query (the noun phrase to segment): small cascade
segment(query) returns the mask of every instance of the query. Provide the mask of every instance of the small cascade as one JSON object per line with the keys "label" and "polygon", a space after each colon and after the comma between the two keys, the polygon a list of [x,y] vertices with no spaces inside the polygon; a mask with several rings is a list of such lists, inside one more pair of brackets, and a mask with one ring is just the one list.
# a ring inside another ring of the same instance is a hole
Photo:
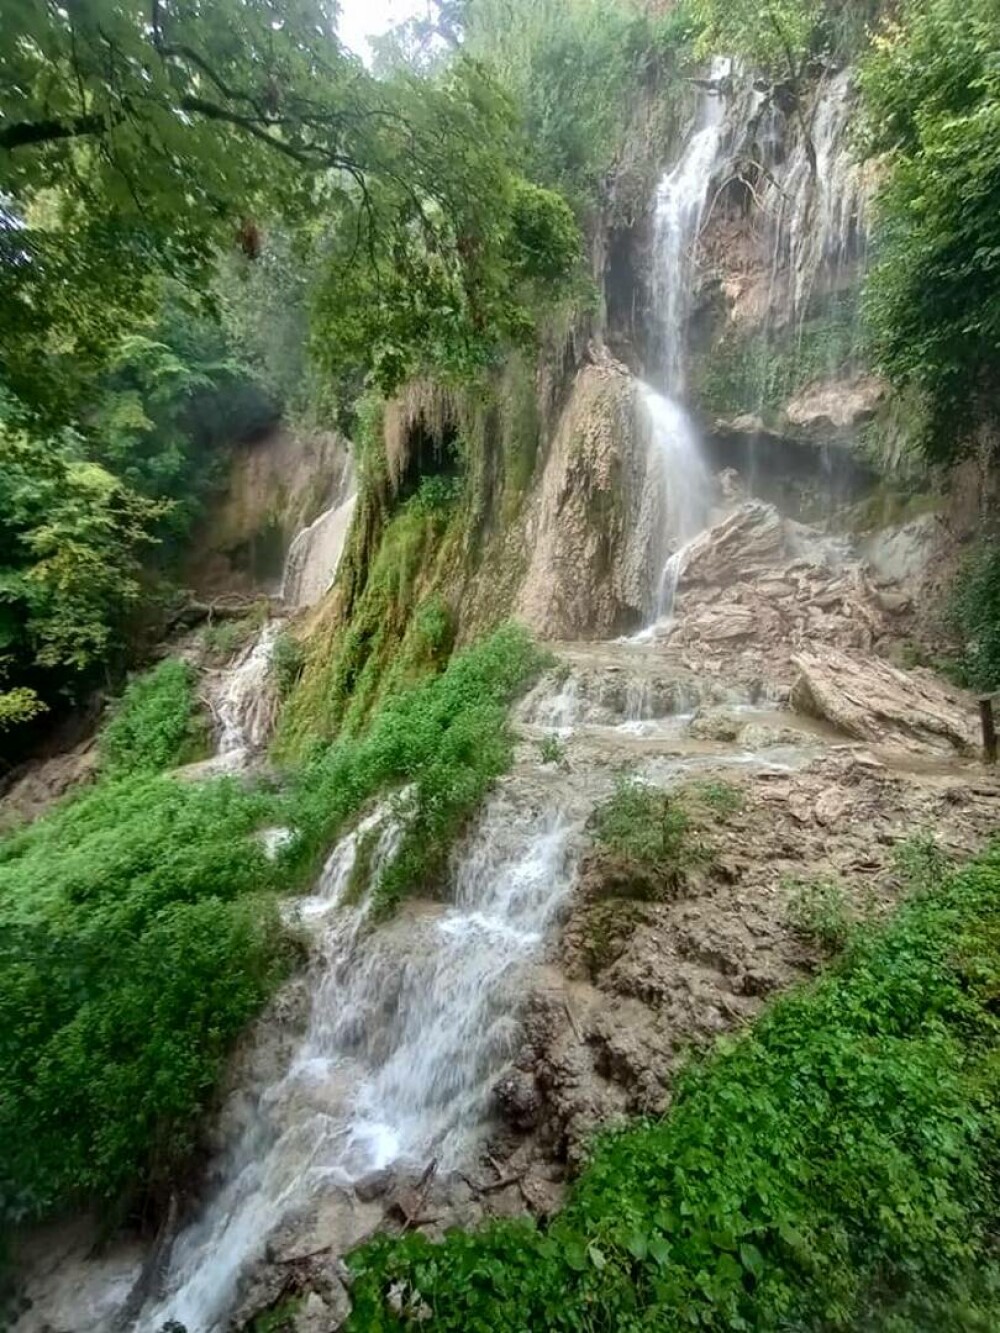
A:
{"label": "small cascade", "polygon": [[227,768],[238,768],[263,747],[267,740],[273,720],[275,699],[269,680],[272,651],[282,623],[278,620],[269,620],[254,641],[225,672],[215,703],[219,724],[217,754]]}
{"label": "small cascade", "polygon": [[313,897],[299,904],[300,920],[322,935],[309,1026],[284,1078],[262,1094],[222,1167],[220,1187],[202,1215],[176,1239],[165,1283],[165,1299],[139,1324],[144,1333],[154,1333],[173,1318],[193,1333],[208,1333],[221,1327],[244,1270],[260,1257],[268,1237],[284,1218],[380,1169],[396,1165],[423,1169],[433,1158],[444,1171],[465,1160],[488,1121],[491,1088],[516,1039],[516,1010],[528,966],[537,955],[572,882],[574,824],[555,809],[525,813],[507,793],[494,797],[455,865],[451,906],[410,906],[386,926],[371,927],[368,897],[356,906],[344,902],[363,846],[374,836],[369,885],[397,850],[405,799],[381,807],[333,850]]}
{"label": "small cascade", "polygon": [[[797,133],[787,162],[775,167],[762,199],[773,220],[774,272],[772,299],[784,299],[785,309],[776,313],[801,325],[817,287],[835,292],[849,263],[864,259],[872,181],[850,149],[848,130],[853,107],[851,69],[826,75],[819,85],[810,115],[810,135],[815,156],[814,172],[804,135]],[[783,284],[777,280],[779,272],[785,276]]]}
{"label": "small cascade", "polygon": [[280,596],[291,610],[313,606],[328,590],[334,581],[356,508],[357,496],[352,474],[346,497],[337,500],[311,524],[299,532],[292,542],[286,558]]}
{"label": "small cascade", "polygon": [[642,385],[641,397],[649,428],[649,462],[647,475],[653,478],[658,515],[655,567],[661,569],[654,598],[655,619],[659,620],[671,617],[683,547],[709,524],[715,489],[714,481],[703,456],[698,432],[688,415],[678,404]]}

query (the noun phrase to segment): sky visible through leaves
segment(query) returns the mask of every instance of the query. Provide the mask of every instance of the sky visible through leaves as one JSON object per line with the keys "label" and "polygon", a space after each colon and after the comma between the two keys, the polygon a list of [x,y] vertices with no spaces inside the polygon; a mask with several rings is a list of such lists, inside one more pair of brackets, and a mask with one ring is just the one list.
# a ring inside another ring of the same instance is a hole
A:
{"label": "sky visible through leaves", "polygon": [[341,0],[341,15],[339,23],[339,34],[344,44],[367,61],[370,55],[367,38],[381,35],[392,26],[413,17],[423,17],[429,9],[428,0]]}

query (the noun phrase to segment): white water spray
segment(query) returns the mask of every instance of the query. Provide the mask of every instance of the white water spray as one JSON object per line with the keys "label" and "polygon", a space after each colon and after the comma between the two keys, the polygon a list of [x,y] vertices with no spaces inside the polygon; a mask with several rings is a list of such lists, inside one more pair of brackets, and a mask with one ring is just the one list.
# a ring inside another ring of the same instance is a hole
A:
{"label": "white water spray", "polygon": [[269,681],[272,652],[282,622],[273,619],[266,623],[256,639],[227,670],[216,703],[219,724],[218,755],[225,768],[239,768],[266,743],[273,719],[274,697]]}
{"label": "white water spray", "polygon": [[445,1170],[464,1159],[487,1123],[491,1088],[516,1039],[516,1012],[528,965],[535,959],[573,879],[573,824],[553,810],[525,815],[502,793],[492,800],[456,867],[451,907],[404,910],[393,922],[370,930],[367,901],[356,908],[341,903],[365,837],[377,838],[372,874],[393,858],[401,828],[392,806],[383,806],[337,846],[326,866],[315,896],[302,904],[302,921],[326,930],[309,1028],[283,1080],[264,1092],[223,1168],[223,1184],[201,1217],[177,1238],[167,1278],[165,1300],[140,1324],[145,1333],[153,1333],[169,1318],[182,1322],[190,1333],[207,1333],[220,1327],[233,1301],[240,1276],[257,1258],[281,1219],[387,1165],[425,1166],[433,1158]]}
{"label": "white water spray", "polygon": [[662,374],[669,394],[680,397],[683,393],[685,337],[692,282],[693,255],[703,221],[709,190],[718,165],[723,134],[725,105],[719,86],[731,75],[732,61],[715,57],[710,68],[710,85],[700,95],[694,129],[676,165],[664,176],[658,188],[655,206],[653,299],[662,345]]}
{"label": "white water spray", "polygon": [[677,403],[643,385],[641,395],[649,426],[649,474],[656,489],[656,501],[660,517],[655,565],[661,570],[655,596],[656,619],[671,617],[684,548],[710,521],[714,490],[713,479],[702,454],[699,435],[691,419]]}
{"label": "white water spray", "polygon": [[655,622],[671,618],[684,546],[710,523],[714,487],[697,429],[681,404],[685,380],[684,355],[694,261],[693,256],[722,150],[725,106],[721,88],[732,72],[732,61],[717,57],[712,63],[708,83],[700,95],[695,126],[676,165],[663,177],[657,192],[655,209],[653,295],[662,351],[662,377],[670,397],[642,385],[640,395],[649,430],[648,483],[656,509],[653,567],[659,571],[652,599]]}
{"label": "white water spray", "polygon": [[352,475],[348,479],[346,496],[337,500],[311,524],[298,533],[291,544],[286,559],[280,596],[289,608],[300,609],[314,605],[329,589],[334,581],[356,508],[357,496]]}

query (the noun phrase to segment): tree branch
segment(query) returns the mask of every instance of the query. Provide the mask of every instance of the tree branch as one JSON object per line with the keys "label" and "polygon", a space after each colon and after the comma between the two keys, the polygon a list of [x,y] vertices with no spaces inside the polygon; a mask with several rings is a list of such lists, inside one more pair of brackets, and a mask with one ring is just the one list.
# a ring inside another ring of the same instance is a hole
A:
{"label": "tree branch", "polygon": [[78,115],[68,120],[50,120],[31,122],[17,122],[0,129],[0,150],[9,151],[19,148],[37,145],[49,142],[103,133],[108,127],[106,116],[96,113]]}

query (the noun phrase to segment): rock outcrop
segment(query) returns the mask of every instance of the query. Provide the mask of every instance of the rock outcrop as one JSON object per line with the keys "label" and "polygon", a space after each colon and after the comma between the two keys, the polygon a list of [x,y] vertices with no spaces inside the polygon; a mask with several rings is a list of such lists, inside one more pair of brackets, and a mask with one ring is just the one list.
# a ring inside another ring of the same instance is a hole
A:
{"label": "rock outcrop", "polygon": [[791,693],[792,707],[801,713],[828,721],[839,730],[856,739],[911,753],[932,751],[948,754],[971,752],[975,742],[975,720],[970,698],[946,686],[928,672],[906,672],[874,657],[827,648],[821,652],[803,652],[793,659],[800,673]]}
{"label": "rock outcrop", "polygon": [[635,431],[635,383],[624,368],[609,360],[581,369],[559,424],[525,531],[526,545],[531,554],[518,601],[518,613],[537,634],[547,638],[606,637],[638,625],[649,598],[648,554],[653,537],[651,512],[643,513],[645,459]]}
{"label": "rock outcrop", "polygon": [[660,633],[665,654],[690,669],[713,672],[738,682],[766,681],[773,697],[784,698],[799,673],[793,660],[797,653],[828,647],[869,652],[906,637],[912,616],[911,598],[892,579],[876,579],[865,562],[854,556],[848,543],[780,516],[773,506],[754,501],[744,504],[694,540],[685,551],[678,584],[675,621]]}

